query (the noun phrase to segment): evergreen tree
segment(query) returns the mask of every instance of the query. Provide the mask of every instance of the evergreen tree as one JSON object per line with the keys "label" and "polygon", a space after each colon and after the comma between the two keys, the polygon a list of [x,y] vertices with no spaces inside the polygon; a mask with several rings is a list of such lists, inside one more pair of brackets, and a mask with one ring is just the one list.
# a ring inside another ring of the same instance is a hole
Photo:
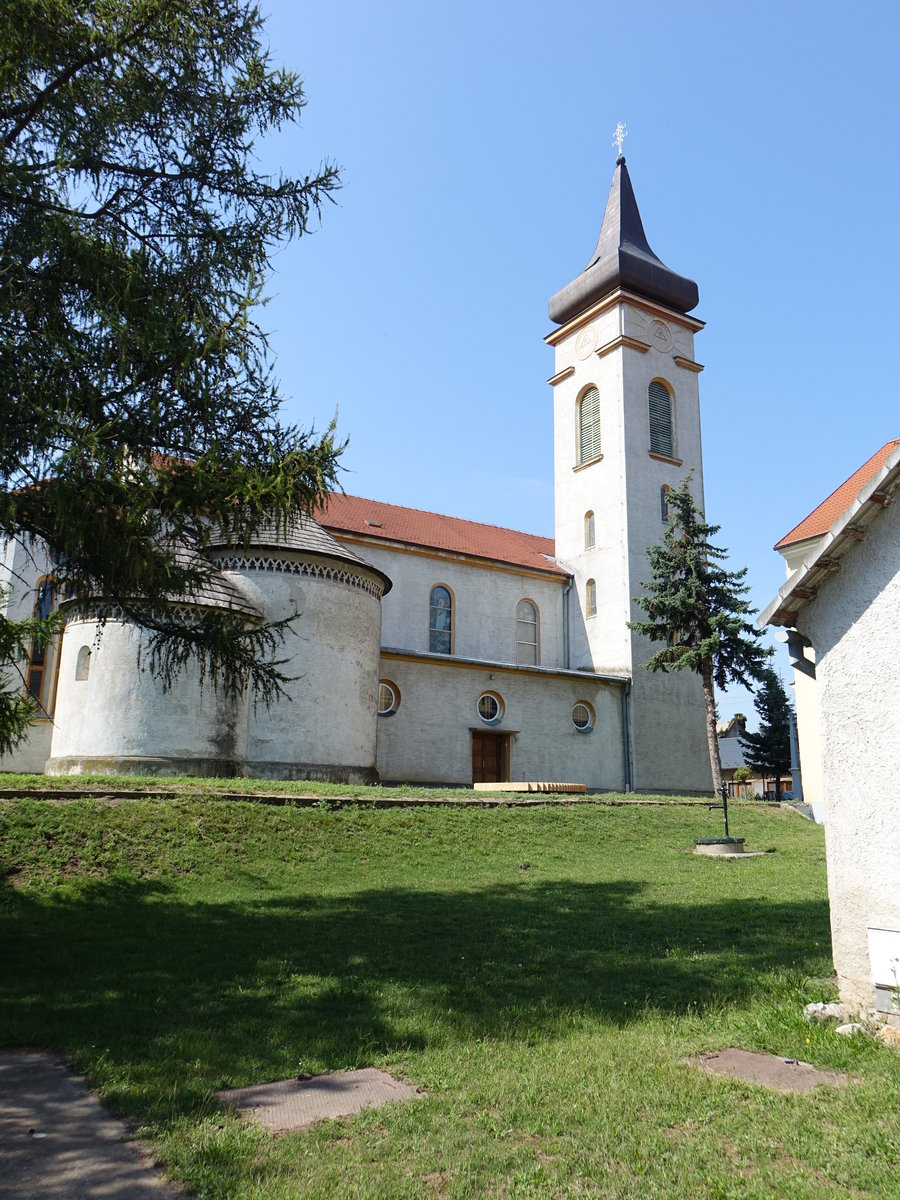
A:
{"label": "evergreen tree", "polygon": [[691,473],[679,489],[668,494],[670,522],[662,543],[649,548],[650,581],[642,584],[645,594],[633,600],[648,616],[647,620],[629,622],[630,628],[654,641],[666,644],[644,664],[650,671],[692,670],[701,676],[706,714],[706,729],[713,786],[717,794],[723,782],[716,727],[715,685],[723,689],[734,681],[746,685],[762,678],[771,651],[761,644],[761,633],[748,618],[752,610],[745,598],[749,589],[743,582],[747,570],[729,571],[722,565],[728,552],[709,543],[720,527],[707,524],[690,493]]}
{"label": "evergreen tree", "polygon": [[758,733],[746,733],[740,738],[746,762],[764,777],[774,776],[776,783],[776,798],[781,799],[781,777],[791,768],[790,721],[793,710],[778,675],[771,669],[765,672],[761,684],[754,697],[755,707],[760,720]]}
{"label": "evergreen tree", "polygon": [[[299,77],[272,66],[262,39],[262,19],[252,0],[6,0],[0,7],[0,537],[46,543],[55,564],[56,590],[74,611],[122,615],[147,630],[148,660],[166,682],[190,659],[225,689],[251,687],[265,700],[277,695],[282,677],[272,656],[280,631],[248,626],[234,612],[172,606],[171,599],[201,597],[210,569],[202,551],[214,526],[240,544],[266,520],[281,525],[298,511],[309,511],[334,482],[339,451],[330,428],[323,436],[281,423],[266,338],[256,318],[273,251],[285,239],[303,234],[340,181],[332,164],[302,178],[270,177],[254,168],[254,139],[298,118],[305,101]],[[19,742],[35,709],[22,693],[15,665],[57,630],[59,617],[17,623],[0,616],[0,752]]]}

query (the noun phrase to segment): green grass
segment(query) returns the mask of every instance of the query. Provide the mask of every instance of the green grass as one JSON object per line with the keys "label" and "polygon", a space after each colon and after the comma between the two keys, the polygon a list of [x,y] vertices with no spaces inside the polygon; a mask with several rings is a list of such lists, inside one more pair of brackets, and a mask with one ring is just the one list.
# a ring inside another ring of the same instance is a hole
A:
{"label": "green grass", "polygon": [[[196,795],[172,800],[17,800],[0,803],[0,1045],[46,1045],[66,1052],[113,1109],[129,1118],[173,1176],[204,1197],[691,1197],[896,1197],[899,1151],[900,1055],[866,1038],[845,1039],[801,1019],[805,1001],[833,998],[822,830],[789,813],[735,804],[733,832],[773,854],[738,863],[693,856],[692,839],[719,833],[722,815],[694,807],[618,808],[590,804],[522,809],[273,807]],[[423,1089],[423,1097],[277,1138],[239,1120],[218,1105],[216,1089],[362,1065],[376,1065]],[[851,1086],[791,1096],[705,1075],[684,1062],[688,1055],[735,1044],[852,1072]]]}

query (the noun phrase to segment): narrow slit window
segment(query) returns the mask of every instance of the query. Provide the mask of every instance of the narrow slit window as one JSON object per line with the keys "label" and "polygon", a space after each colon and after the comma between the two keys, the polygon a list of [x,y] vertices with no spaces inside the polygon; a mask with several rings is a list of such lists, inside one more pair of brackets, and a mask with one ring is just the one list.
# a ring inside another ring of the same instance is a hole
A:
{"label": "narrow slit window", "polygon": [[661,486],[660,495],[660,499],[661,519],[663,523],[669,523],[671,519],[671,515],[669,501],[669,497],[671,489],[667,483]]}
{"label": "narrow slit window", "polygon": [[593,511],[589,510],[585,515],[584,522],[584,541],[585,549],[589,549],[595,547],[595,515]]}

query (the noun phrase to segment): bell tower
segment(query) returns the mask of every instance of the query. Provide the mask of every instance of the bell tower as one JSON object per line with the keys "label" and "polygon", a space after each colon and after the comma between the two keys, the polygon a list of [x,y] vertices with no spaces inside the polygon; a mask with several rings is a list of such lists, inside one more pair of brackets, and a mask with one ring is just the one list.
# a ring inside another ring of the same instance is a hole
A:
{"label": "bell tower", "polygon": [[710,791],[711,784],[700,679],[693,672],[650,673],[642,666],[659,647],[631,632],[626,622],[642,615],[631,602],[648,576],[647,548],[660,541],[667,527],[666,491],[679,487],[691,469],[695,499],[702,507],[703,489],[698,377],[702,367],[694,358],[694,336],[704,324],[688,314],[700,302],[697,284],[667,267],[653,252],[646,237],[619,138],[619,153],[596,248],[584,270],[549,300],[549,317],[558,327],[545,339],[555,350],[554,393],[555,512],[556,555],[574,573],[574,597],[569,607],[571,668],[592,671],[627,671],[631,676],[631,724],[634,787],[644,791]]}

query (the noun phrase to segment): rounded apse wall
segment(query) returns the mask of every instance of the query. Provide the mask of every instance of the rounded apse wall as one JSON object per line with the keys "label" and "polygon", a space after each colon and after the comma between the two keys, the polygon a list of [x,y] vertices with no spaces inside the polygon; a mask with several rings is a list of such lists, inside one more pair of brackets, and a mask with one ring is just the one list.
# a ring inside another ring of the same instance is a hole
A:
{"label": "rounded apse wall", "polygon": [[168,690],[140,663],[142,643],[146,654],[146,639],[135,626],[111,619],[101,627],[96,621],[79,619],[68,622],[62,639],[55,720],[47,774],[107,773],[111,772],[234,776],[242,772],[246,749],[247,705],[242,697],[227,696],[208,677],[201,689],[198,668],[192,664],[181,671]]}
{"label": "rounded apse wall", "polygon": [[294,617],[277,652],[285,675],[284,696],[267,707],[260,705],[250,707],[246,753],[246,774],[257,777],[322,779],[340,782],[377,782],[376,749],[377,697],[383,580],[363,565],[303,559],[257,560],[228,570],[239,576],[241,589],[262,611],[267,622]]}

